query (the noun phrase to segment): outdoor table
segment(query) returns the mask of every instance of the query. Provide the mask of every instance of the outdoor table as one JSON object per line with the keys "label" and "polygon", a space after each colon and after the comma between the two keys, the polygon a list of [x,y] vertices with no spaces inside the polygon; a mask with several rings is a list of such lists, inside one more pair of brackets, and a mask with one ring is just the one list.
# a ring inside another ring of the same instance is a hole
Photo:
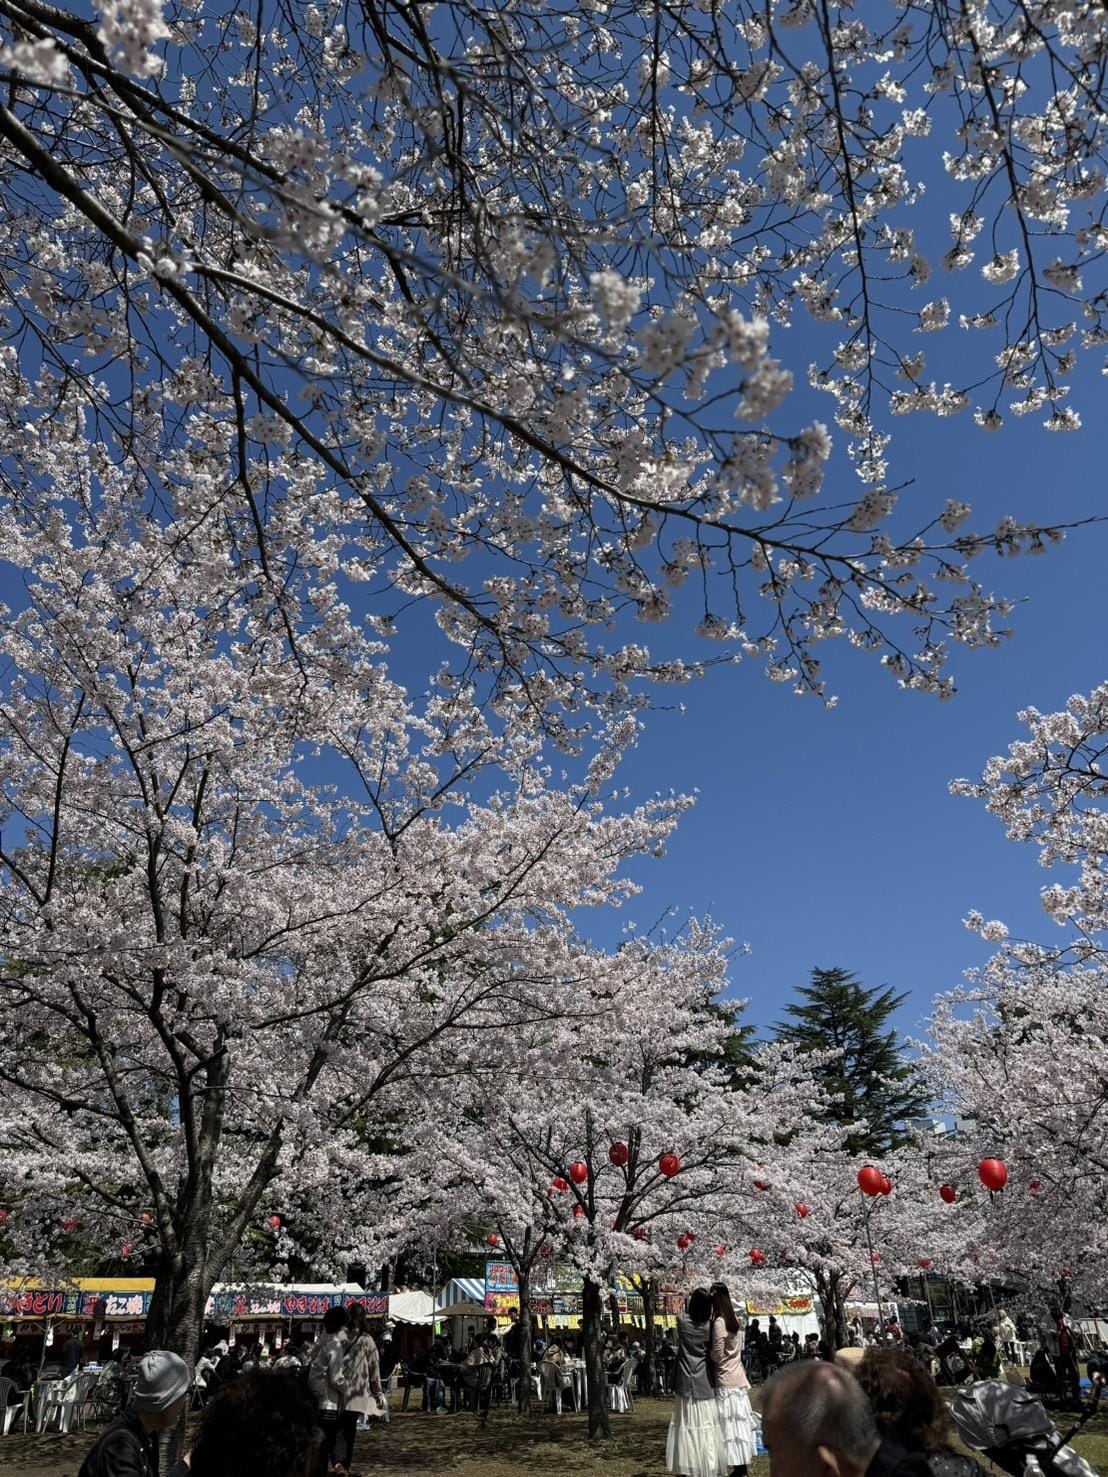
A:
{"label": "outdoor table", "polygon": [[563,1363],[563,1368],[570,1376],[572,1382],[571,1386],[575,1410],[579,1412],[586,1403],[587,1395],[587,1387],[586,1366],[584,1360],[568,1360]]}

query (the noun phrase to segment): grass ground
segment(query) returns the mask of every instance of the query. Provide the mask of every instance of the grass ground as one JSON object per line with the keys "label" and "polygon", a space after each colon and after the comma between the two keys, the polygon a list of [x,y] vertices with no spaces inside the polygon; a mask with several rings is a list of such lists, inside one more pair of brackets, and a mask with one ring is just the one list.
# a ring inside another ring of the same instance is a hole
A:
{"label": "grass ground", "polygon": [[[504,1410],[495,1410],[484,1428],[470,1415],[430,1417],[415,1412],[395,1413],[390,1426],[359,1438],[354,1470],[362,1475],[395,1473],[413,1477],[449,1472],[459,1477],[518,1477],[522,1474],[556,1474],[560,1477],[589,1472],[606,1477],[663,1477],[665,1440],[670,1410],[669,1401],[639,1400],[632,1416],[612,1416],[612,1441],[589,1444],[585,1417],[571,1414],[522,1417]],[[95,1433],[0,1438],[0,1470],[4,1477],[74,1477]],[[1075,1444],[1094,1469],[1108,1477],[1108,1416],[1098,1417],[1092,1432]],[[752,1477],[769,1477],[769,1461],[760,1457],[752,1469]]]}

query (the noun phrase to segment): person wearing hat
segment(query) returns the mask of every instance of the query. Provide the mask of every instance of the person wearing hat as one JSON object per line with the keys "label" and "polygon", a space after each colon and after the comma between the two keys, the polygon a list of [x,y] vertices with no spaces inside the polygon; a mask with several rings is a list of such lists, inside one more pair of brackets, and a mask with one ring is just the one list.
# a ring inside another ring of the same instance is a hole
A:
{"label": "person wearing hat", "polygon": [[158,1433],[172,1428],[183,1413],[188,1396],[190,1379],[188,1367],[178,1355],[167,1351],[151,1351],[142,1356],[130,1405],[104,1431],[88,1453],[77,1477],[158,1477]]}

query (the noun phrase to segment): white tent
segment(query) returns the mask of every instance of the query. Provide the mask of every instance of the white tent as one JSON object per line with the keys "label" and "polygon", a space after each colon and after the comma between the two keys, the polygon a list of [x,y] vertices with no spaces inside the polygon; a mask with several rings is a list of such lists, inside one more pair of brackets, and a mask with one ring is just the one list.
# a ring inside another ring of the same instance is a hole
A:
{"label": "white tent", "polygon": [[389,1317],[400,1323],[420,1325],[430,1325],[434,1320],[434,1297],[425,1291],[404,1291],[390,1294],[389,1299]]}

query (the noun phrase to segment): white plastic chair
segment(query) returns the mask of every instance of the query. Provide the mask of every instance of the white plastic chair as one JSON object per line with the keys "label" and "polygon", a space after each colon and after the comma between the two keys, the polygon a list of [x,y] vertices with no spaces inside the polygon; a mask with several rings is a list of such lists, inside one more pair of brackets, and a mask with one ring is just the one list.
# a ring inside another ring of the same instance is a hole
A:
{"label": "white plastic chair", "polygon": [[[9,1378],[0,1378],[0,1421],[3,1435],[9,1434],[13,1425],[21,1418],[25,1435],[29,1425],[31,1391],[20,1392],[15,1382]],[[9,1403],[13,1391],[19,1398],[18,1403]]]}
{"label": "white plastic chair", "polygon": [[36,1402],[36,1428],[41,1433],[49,1429],[51,1422],[56,1421],[58,1432],[69,1433],[77,1407],[77,1394],[80,1377],[75,1373],[67,1378],[50,1381],[45,1387],[41,1400]]}
{"label": "white plastic chair", "polygon": [[75,1401],[78,1429],[84,1429],[94,1390],[100,1378],[100,1371],[81,1373],[77,1380],[75,1391]]}
{"label": "white plastic chair", "polygon": [[615,1381],[609,1381],[608,1387],[609,1407],[615,1413],[627,1413],[635,1409],[631,1387],[631,1383],[638,1361],[634,1356],[630,1356],[623,1363],[619,1375]]}

